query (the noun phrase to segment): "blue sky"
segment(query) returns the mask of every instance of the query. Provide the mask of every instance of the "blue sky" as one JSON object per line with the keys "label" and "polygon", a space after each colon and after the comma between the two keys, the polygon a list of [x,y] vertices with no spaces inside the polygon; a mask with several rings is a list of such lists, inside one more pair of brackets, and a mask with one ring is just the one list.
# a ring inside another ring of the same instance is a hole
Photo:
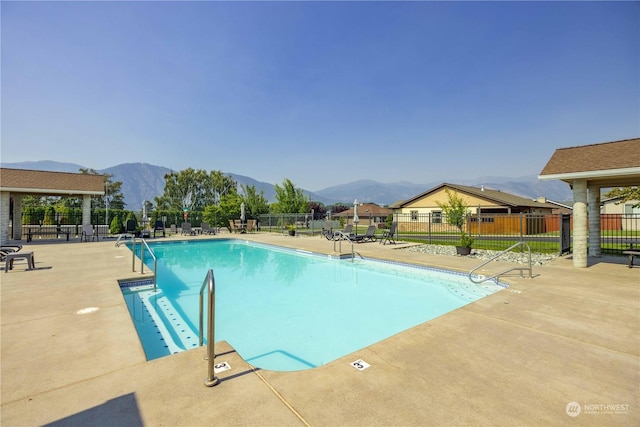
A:
{"label": "blue sky", "polygon": [[422,183],[481,177],[538,175],[556,148],[640,137],[640,2],[10,2],[2,1],[1,7],[1,154],[3,162],[50,160],[78,163],[98,170],[126,162],[144,162],[179,170],[189,167],[237,173],[274,184],[289,178],[298,186],[312,191],[360,179]]}

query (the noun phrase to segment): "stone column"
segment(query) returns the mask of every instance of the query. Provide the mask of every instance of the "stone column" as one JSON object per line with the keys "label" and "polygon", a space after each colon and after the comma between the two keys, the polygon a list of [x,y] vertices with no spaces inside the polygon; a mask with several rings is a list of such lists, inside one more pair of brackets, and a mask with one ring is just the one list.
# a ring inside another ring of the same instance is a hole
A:
{"label": "stone column", "polygon": [[91,224],[91,196],[87,194],[86,193],[83,197],[82,225],[86,225]]}
{"label": "stone column", "polygon": [[4,244],[8,243],[9,237],[10,206],[10,193],[3,190],[0,194],[0,244]]}
{"label": "stone column", "polygon": [[583,179],[573,181],[573,197],[574,201],[573,208],[573,263],[574,267],[583,268],[587,267],[587,223],[588,219],[587,214],[587,182]]}
{"label": "stone column", "polygon": [[23,195],[19,194],[13,193],[13,210],[12,214],[13,222],[12,221],[13,228],[13,234],[12,239],[16,240],[20,240],[22,237],[22,221],[21,223],[22,215],[22,203]]}
{"label": "stone column", "polygon": [[601,226],[600,203],[600,187],[589,185],[588,188],[588,223],[589,227],[588,232],[588,256],[601,257]]}

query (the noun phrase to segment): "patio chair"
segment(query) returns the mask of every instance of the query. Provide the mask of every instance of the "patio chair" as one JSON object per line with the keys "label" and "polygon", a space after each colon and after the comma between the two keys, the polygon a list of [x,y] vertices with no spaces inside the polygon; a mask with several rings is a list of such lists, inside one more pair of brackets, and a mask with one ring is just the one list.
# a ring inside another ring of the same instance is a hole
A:
{"label": "patio chair", "polygon": [[251,232],[256,231],[256,220],[254,219],[248,219],[246,223],[246,230],[247,232]]}
{"label": "patio chair", "polygon": [[390,229],[385,231],[384,232],[379,243],[384,244],[388,243],[387,242],[391,243],[396,244],[395,236],[398,224],[397,222],[393,222],[391,225]]}
{"label": "patio chair", "polygon": [[11,245],[7,244],[8,245],[2,245],[0,248],[0,250],[4,253],[18,252],[19,251],[22,249],[22,245],[18,244]]}
{"label": "patio chair", "polygon": [[27,262],[27,270],[35,269],[35,260],[33,252],[27,252],[9,251],[2,249],[0,252],[0,261],[5,261],[5,273],[12,269],[15,260],[20,259],[25,259]]}
{"label": "patio chair", "polygon": [[156,220],[154,224],[153,235],[154,238],[156,238],[156,232],[161,231],[162,231],[162,237],[166,237],[165,232],[165,225],[163,221],[161,220]]}
{"label": "patio chair", "polygon": [[181,234],[184,235],[195,235],[195,233],[191,226],[191,223],[189,222],[183,222],[181,225]]}
{"label": "patio chair", "polygon": [[206,222],[202,222],[201,225],[201,230],[202,234],[211,234],[215,235],[216,233],[216,232],[215,228],[211,228],[209,224]]}
{"label": "patio chair", "polygon": [[81,241],[87,242],[89,238],[93,241],[96,237],[95,231],[92,224],[83,224],[82,226]]}
{"label": "patio chair", "polygon": [[131,220],[127,220],[126,224],[125,233],[126,234],[132,237],[138,237],[139,233],[137,229],[137,224],[135,220],[133,219],[129,219]]}
{"label": "patio chair", "polygon": [[351,239],[355,242],[361,243],[366,242],[373,242],[377,240],[377,237],[375,236],[376,226],[372,225],[367,228],[367,229],[364,235],[356,235]]}

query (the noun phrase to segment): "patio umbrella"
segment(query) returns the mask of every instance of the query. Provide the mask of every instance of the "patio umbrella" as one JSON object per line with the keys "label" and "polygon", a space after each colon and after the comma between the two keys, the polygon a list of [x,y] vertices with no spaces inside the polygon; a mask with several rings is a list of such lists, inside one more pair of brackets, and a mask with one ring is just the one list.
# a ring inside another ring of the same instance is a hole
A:
{"label": "patio umbrella", "polygon": [[242,202],[240,207],[241,211],[240,218],[241,222],[244,222],[246,217],[245,214],[245,206],[244,202]]}
{"label": "patio umbrella", "polygon": [[359,218],[357,213],[358,205],[358,201],[356,198],[354,201],[354,211],[353,222],[355,226],[359,221]]}

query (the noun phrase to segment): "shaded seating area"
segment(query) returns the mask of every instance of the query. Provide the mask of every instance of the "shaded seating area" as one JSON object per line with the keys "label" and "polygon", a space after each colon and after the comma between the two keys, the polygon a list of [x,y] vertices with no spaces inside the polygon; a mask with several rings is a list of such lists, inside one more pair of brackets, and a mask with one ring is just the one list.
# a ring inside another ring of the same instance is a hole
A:
{"label": "shaded seating area", "polygon": [[395,236],[397,229],[398,223],[394,221],[391,225],[389,230],[384,231],[380,241],[381,244],[391,243],[396,244]]}

